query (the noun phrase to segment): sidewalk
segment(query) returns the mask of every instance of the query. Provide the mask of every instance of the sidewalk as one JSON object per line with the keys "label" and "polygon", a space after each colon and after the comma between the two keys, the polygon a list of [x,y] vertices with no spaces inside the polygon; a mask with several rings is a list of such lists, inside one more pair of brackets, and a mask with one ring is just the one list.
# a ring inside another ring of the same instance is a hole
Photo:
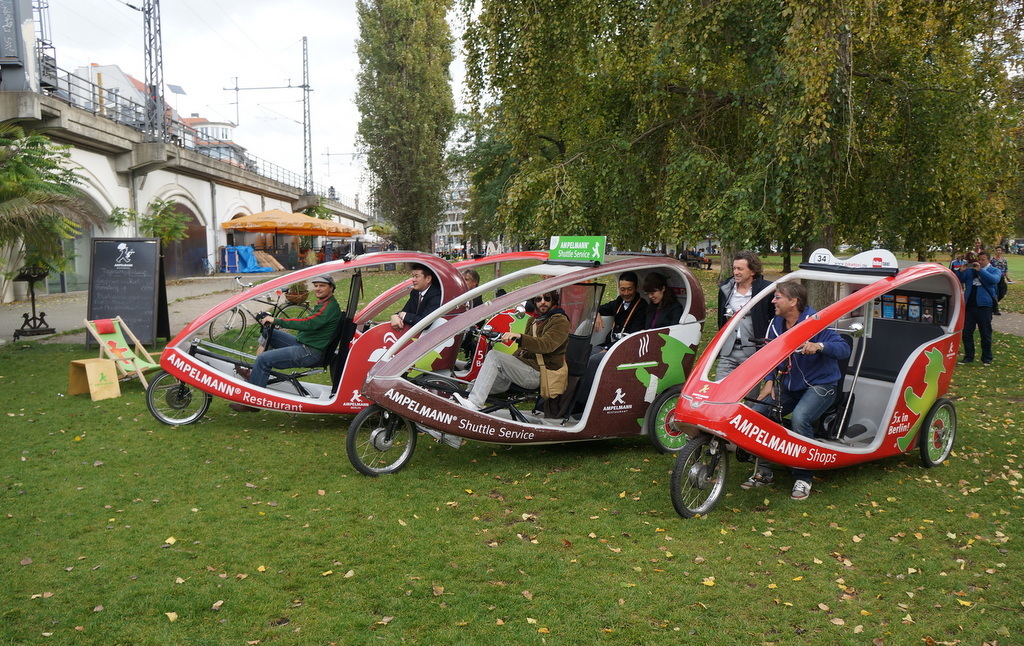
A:
{"label": "sidewalk", "polygon": [[[172,336],[176,335],[186,325],[237,291],[236,275],[244,282],[260,282],[289,272],[270,272],[257,274],[221,274],[175,280],[168,283],[167,292],[169,319]],[[22,336],[21,341],[40,341],[50,343],[85,344],[86,336],[84,323],[88,309],[88,292],[83,291],[62,294],[36,295],[36,314],[45,314],[46,324],[56,330],[56,335]],[[31,316],[32,308],[30,299],[0,305],[0,345],[12,342],[14,331],[23,325],[25,313]],[[65,334],[70,330],[83,330],[74,334]]]}

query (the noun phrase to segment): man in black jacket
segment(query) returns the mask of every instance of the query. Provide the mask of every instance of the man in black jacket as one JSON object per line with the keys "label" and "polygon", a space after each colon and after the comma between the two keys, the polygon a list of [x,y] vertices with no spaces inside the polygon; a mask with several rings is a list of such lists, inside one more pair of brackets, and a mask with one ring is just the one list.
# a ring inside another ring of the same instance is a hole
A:
{"label": "man in black jacket", "polygon": [[412,291],[406,304],[399,313],[392,315],[390,322],[393,329],[401,330],[406,326],[411,326],[418,322],[441,305],[441,288],[431,270],[423,264],[413,263],[411,267]]}
{"label": "man in black jacket", "polygon": [[[732,265],[733,277],[719,285],[718,306],[718,324],[720,330],[731,317],[771,283],[762,277],[762,262],[752,251],[742,250],[735,254]],[[747,358],[751,356],[757,348],[754,339],[764,339],[769,324],[774,316],[774,308],[770,299],[762,299],[740,323],[731,342],[727,340],[721,352],[716,373],[716,379],[721,380]]]}

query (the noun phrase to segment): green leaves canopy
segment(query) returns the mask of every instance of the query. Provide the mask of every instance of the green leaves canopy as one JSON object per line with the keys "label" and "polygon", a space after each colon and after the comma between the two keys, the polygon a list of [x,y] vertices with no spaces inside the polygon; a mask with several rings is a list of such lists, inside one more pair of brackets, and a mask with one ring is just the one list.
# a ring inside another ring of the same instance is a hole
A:
{"label": "green leaves canopy", "polygon": [[554,234],[608,234],[616,244],[633,248],[714,236],[738,246],[770,243],[883,243],[924,253],[932,242],[966,243],[997,234],[1004,223],[1001,198],[1014,168],[1007,132],[1018,116],[1007,85],[1020,56],[1020,7],[991,0],[936,3],[919,0],[787,3],[748,0],[715,3],[672,0],[599,0],[583,3],[560,0],[464,0],[468,79],[477,109],[506,145],[516,168],[497,213],[507,234],[530,240]]}
{"label": "green leaves canopy", "polygon": [[[47,137],[37,134],[26,134],[20,127],[0,123],[0,249],[13,245],[24,244],[31,252],[27,260],[30,265],[59,267],[63,258],[63,241],[78,234],[81,226],[100,223],[100,218],[86,209],[77,198],[80,180],[70,165],[70,154],[67,147],[55,145]],[[12,271],[18,267],[4,267],[4,271]]]}

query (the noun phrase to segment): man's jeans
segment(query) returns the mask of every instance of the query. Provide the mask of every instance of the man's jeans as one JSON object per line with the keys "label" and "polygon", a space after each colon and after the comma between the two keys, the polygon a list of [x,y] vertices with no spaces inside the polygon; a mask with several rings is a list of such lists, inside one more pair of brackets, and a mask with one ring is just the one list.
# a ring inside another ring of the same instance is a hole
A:
{"label": "man's jeans", "polygon": [[491,350],[487,355],[470,393],[469,400],[481,408],[485,407],[487,397],[493,392],[505,392],[513,382],[526,389],[538,388],[540,384],[540,372],[514,356],[499,351]]}
{"label": "man's jeans", "polygon": [[250,378],[250,383],[256,386],[265,387],[269,380],[269,370],[276,369],[298,367],[311,367],[317,365],[323,359],[323,354],[298,342],[294,336],[279,329],[274,329],[271,334],[266,350],[256,358]]}
{"label": "man's jeans", "polygon": [[[837,384],[812,386],[804,391],[795,391],[783,390],[781,396],[782,412],[783,416],[792,413],[791,420],[791,426],[793,431],[805,437],[813,438],[815,426],[818,420],[835,400],[837,392]],[[791,468],[794,479],[812,482],[812,471],[804,469]],[[756,409],[763,414],[767,414],[768,408],[759,404]],[[770,396],[765,402],[769,404],[774,403],[774,399]]]}
{"label": "man's jeans", "polygon": [[965,311],[964,328],[962,336],[962,341],[964,349],[964,361],[973,361],[975,357],[975,346],[974,337],[975,327],[979,331],[981,344],[981,361],[987,363],[993,361],[992,342],[992,308],[988,307],[966,306]]}

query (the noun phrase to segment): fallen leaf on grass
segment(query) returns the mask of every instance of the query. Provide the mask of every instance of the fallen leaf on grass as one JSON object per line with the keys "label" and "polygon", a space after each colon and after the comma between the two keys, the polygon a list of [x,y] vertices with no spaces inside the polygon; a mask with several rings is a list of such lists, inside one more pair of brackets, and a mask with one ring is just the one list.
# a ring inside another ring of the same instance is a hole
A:
{"label": "fallen leaf on grass", "polygon": [[527,616],[526,620],[528,624],[534,624],[538,623],[536,619],[528,617]]}
{"label": "fallen leaf on grass", "polygon": [[33,562],[31,558],[25,557],[20,563],[20,565],[25,566],[30,564]]}
{"label": "fallen leaf on grass", "polygon": [[346,572],[343,578],[350,578],[354,576],[354,570],[351,570],[350,568],[350,570]]}
{"label": "fallen leaf on grass", "polygon": [[444,586],[434,585],[432,587],[432,592],[434,596],[441,596],[444,592]]}
{"label": "fallen leaf on grass", "polygon": [[172,545],[176,543],[176,538],[172,536],[167,538],[164,542],[168,545]]}
{"label": "fallen leaf on grass", "polygon": [[379,625],[388,625],[395,618],[392,616],[384,616],[383,618],[376,623]]}
{"label": "fallen leaf on grass", "polygon": [[224,602],[223,600],[219,600],[212,604],[211,609],[216,611],[220,610]]}
{"label": "fallen leaf on grass", "polygon": [[533,594],[532,592],[528,590],[524,590],[521,594],[528,600],[533,600]]}

